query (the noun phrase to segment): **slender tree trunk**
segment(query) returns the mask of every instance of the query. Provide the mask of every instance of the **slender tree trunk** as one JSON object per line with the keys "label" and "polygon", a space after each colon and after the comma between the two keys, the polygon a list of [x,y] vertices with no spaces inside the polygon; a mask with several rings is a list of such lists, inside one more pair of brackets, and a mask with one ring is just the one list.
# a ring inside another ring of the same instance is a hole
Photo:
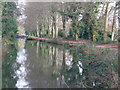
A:
{"label": "slender tree trunk", "polygon": [[78,36],[77,32],[75,36],[76,40],[77,42],[78,40]]}
{"label": "slender tree trunk", "polygon": [[115,30],[114,29],[115,22],[116,18],[115,20],[116,16],[115,18],[116,11],[116,7],[117,5],[115,7],[113,19],[112,30],[112,36],[111,40],[114,41]]}
{"label": "slender tree trunk", "polygon": [[107,40],[107,35],[108,23],[108,12],[109,2],[106,2],[106,6],[105,15],[105,21],[104,34],[104,42],[108,41]]}
{"label": "slender tree trunk", "polygon": [[56,15],[54,13],[53,20],[53,26],[54,30],[53,28],[54,33],[52,34],[54,34],[54,38],[57,38],[56,32],[57,34],[56,22]]}
{"label": "slender tree trunk", "polygon": [[56,14],[56,23],[55,21],[56,25],[56,39],[58,36],[58,28],[59,16],[60,15]]}
{"label": "slender tree trunk", "polygon": [[62,17],[63,26],[64,38],[66,38],[66,35],[65,32],[66,34],[65,30],[66,26],[65,28],[66,23],[65,16],[63,14]]}
{"label": "slender tree trunk", "polygon": [[115,29],[112,33],[112,41],[114,41],[115,31]]}
{"label": "slender tree trunk", "polygon": [[39,32],[39,21],[37,21],[37,37],[40,37]]}
{"label": "slender tree trunk", "polygon": [[52,19],[52,37],[55,38],[55,30],[54,25],[54,21]]}
{"label": "slender tree trunk", "polygon": [[[64,14],[62,15],[61,14],[62,18],[63,30],[63,37],[66,38],[66,31],[65,33],[66,25],[66,19],[64,18],[66,18]],[[65,8],[62,2],[61,7],[61,11],[64,13],[65,11],[65,9],[63,8]]]}
{"label": "slender tree trunk", "polygon": [[52,20],[50,16],[49,18],[49,32],[48,30],[49,34],[48,34],[50,38],[52,35]]}
{"label": "slender tree trunk", "polygon": [[74,29],[75,35],[75,40],[78,41],[78,35],[77,30],[78,26],[77,28],[78,22],[76,17],[73,17],[73,21],[72,19],[73,23],[75,23],[75,25],[73,29]]}
{"label": "slender tree trunk", "polygon": [[48,16],[48,37],[50,37],[50,20]]}

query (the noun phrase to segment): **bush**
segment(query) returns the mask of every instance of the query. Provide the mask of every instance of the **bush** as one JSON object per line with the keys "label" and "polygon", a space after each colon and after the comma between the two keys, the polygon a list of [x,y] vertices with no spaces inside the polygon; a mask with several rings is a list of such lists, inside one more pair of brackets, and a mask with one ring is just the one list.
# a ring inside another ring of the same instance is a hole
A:
{"label": "bush", "polygon": [[58,32],[58,36],[63,37],[64,35],[63,30],[59,30]]}

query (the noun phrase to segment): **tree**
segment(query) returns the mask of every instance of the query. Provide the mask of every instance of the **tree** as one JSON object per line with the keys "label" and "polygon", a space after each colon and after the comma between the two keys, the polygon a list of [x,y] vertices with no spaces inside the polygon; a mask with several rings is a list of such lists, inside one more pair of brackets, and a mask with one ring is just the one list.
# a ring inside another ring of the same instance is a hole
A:
{"label": "tree", "polygon": [[79,26],[78,28],[79,24],[79,20],[78,22],[79,15],[81,14],[81,8],[80,7],[81,3],[67,3],[69,4],[66,12],[66,16],[72,20],[71,28],[73,32],[73,34],[75,38],[75,40],[78,40],[78,30]]}
{"label": "tree", "polygon": [[97,26],[97,21],[98,7],[99,3],[87,2],[89,3],[70,3],[69,6],[70,4],[68,11],[68,17],[72,19],[72,23],[71,28],[72,26],[73,33],[76,39],[77,41],[79,36],[80,38],[81,36],[81,38],[93,40],[93,29],[94,31]]}
{"label": "tree", "polygon": [[112,36],[111,40],[114,41],[115,30],[114,29],[116,18],[116,13],[117,3],[114,8],[113,20],[112,25]]}
{"label": "tree", "polygon": [[62,2],[61,3],[61,10],[57,11],[61,14],[62,18],[62,26],[63,30],[64,34],[63,32],[63,37],[66,38],[67,37],[65,33],[67,32],[65,32],[66,30],[66,25],[67,17],[68,17],[66,13],[67,13],[67,9],[69,5],[68,3]]}
{"label": "tree", "polygon": [[104,32],[104,42],[108,41],[107,40],[107,36],[108,26],[108,16],[109,10],[108,12],[109,2],[106,2],[106,3],[105,15],[105,19],[104,23],[105,21]]}
{"label": "tree", "polygon": [[60,3],[55,3],[57,4],[52,4],[51,7],[51,11],[52,15],[51,13],[52,21],[52,30],[53,38],[57,38],[58,36],[58,25],[57,24],[59,20],[59,13],[58,12],[60,8]]}
{"label": "tree", "polygon": [[17,24],[15,16],[16,5],[15,2],[5,2],[3,7],[2,16],[2,37],[5,37],[10,39],[10,40],[14,39],[17,32]]}
{"label": "tree", "polygon": [[[118,15],[118,22],[120,23],[120,1],[118,2],[117,3]],[[120,36],[119,35],[118,39],[119,43],[120,41]],[[120,35],[120,31],[118,31],[118,36],[119,34]],[[120,28],[120,24],[119,25]]]}

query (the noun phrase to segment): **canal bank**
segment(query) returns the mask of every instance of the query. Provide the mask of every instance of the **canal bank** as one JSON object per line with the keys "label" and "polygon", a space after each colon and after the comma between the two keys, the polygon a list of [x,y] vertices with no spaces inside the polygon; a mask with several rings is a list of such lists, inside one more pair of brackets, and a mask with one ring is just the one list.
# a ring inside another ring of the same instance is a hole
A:
{"label": "canal bank", "polygon": [[[100,48],[115,48],[115,49],[118,49],[118,46],[119,44],[116,43],[116,44],[98,44],[98,43],[95,43],[89,40],[78,40],[78,41],[75,41],[75,40],[67,40],[67,39],[61,39],[61,38],[53,39],[53,38],[39,38],[39,37],[34,37],[34,36],[26,36],[27,40],[39,40],[39,41],[47,42],[47,43],[52,43],[57,45],[64,45],[65,44],[68,45],[68,47],[72,47],[77,45],[80,46],[80,44],[88,44],[88,43],[91,43],[91,45],[93,44],[95,46]],[[79,44],[79,45],[78,44]]]}

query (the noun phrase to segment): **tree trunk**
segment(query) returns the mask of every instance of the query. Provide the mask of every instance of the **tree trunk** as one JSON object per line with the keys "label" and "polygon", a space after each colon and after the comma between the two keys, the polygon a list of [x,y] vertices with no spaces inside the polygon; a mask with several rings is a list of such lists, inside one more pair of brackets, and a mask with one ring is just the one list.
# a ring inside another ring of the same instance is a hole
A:
{"label": "tree trunk", "polygon": [[106,6],[105,15],[105,21],[104,34],[104,42],[108,41],[107,40],[107,35],[108,23],[108,12],[109,2],[106,2]]}
{"label": "tree trunk", "polygon": [[112,39],[111,37],[112,41],[114,41],[115,31],[115,29],[112,33]]}
{"label": "tree trunk", "polygon": [[37,20],[37,37],[40,37],[39,32],[39,22]]}
{"label": "tree trunk", "polygon": [[54,13],[53,18],[53,25],[52,23],[53,29],[52,28],[53,31],[53,38],[56,38],[56,18]]}
{"label": "tree trunk", "polygon": [[58,36],[58,28],[59,16],[60,15],[56,14],[56,23],[55,21],[56,25],[56,39]]}
{"label": "tree trunk", "polygon": [[65,32],[66,34],[65,30],[66,26],[65,28],[66,22],[64,14],[62,17],[63,26],[64,38],[66,38],[66,35]]}
{"label": "tree trunk", "polygon": [[49,16],[49,32],[48,30],[49,34],[48,34],[50,38],[52,35],[52,20]]}
{"label": "tree trunk", "polygon": [[[64,14],[63,13],[63,16],[61,13],[62,18],[63,30],[63,37],[66,38],[66,33],[65,35],[66,31],[65,33],[66,25],[66,19],[64,18],[66,18]],[[63,3],[61,3],[61,11],[64,13],[65,13],[65,8]]]}
{"label": "tree trunk", "polygon": [[76,40],[77,42],[78,40],[78,36],[77,32],[75,36]]}
{"label": "tree trunk", "polygon": [[53,19],[53,33],[54,31],[53,35],[54,33],[54,38],[57,38],[57,31],[56,20],[56,16],[54,12]]}
{"label": "tree trunk", "polygon": [[48,16],[48,37],[50,37],[50,18]]}
{"label": "tree trunk", "polygon": [[115,30],[114,29],[115,22],[116,18],[115,20],[116,16],[115,18],[116,10],[116,8],[117,4],[116,4],[114,12],[113,20],[112,29],[112,36],[111,40],[114,41]]}
{"label": "tree trunk", "polygon": [[55,34],[54,25],[54,21],[52,19],[52,38],[55,38]]}

